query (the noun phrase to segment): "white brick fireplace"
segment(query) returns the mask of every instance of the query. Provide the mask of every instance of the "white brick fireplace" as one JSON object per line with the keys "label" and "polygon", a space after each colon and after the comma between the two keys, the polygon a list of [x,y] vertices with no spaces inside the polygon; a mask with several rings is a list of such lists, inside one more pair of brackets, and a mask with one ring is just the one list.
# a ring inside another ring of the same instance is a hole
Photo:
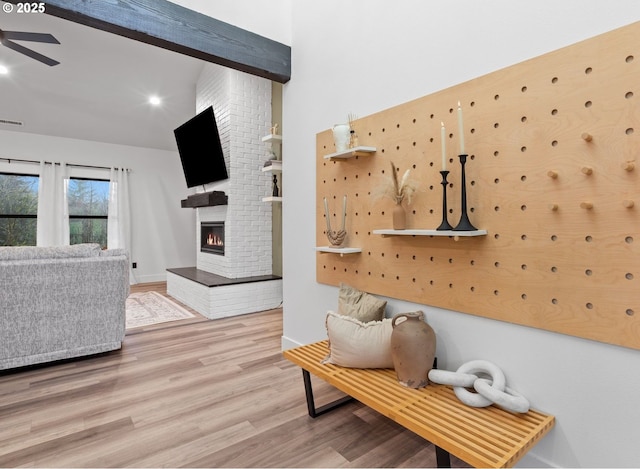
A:
{"label": "white brick fireplace", "polygon": [[[196,113],[213,106],[230,179],[222,184],[198,189],[198,191],[225,191],[229,204],[196,208],[196,238],[193,247],[197,250],[195,276],[183,275],[186,269],[170,269],[167,273],[167,292],[172,296],[210,318],[215,318],[264,310],[280,306],[282,298],[282,279],[272,277],[272,206],[260,199],[271,191],[271,182],[268,174],[260,171],[264,161],[268,159],[266,146],[260,139],[271,132],[271,81],[212,64],[205,64],[196,86]],[[200,223],[224,221],[224,256],[200,251]],[[217,276],[221,277],[219,284],[211,286]]]}

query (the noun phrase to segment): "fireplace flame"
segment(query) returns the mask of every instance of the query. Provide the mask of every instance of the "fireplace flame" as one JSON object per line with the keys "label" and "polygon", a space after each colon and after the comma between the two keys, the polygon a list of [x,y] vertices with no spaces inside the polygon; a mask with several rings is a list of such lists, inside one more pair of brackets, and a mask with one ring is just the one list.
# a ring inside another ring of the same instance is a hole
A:
{"label": "fireplace flame", "polygon": [[222,238],[218,236],[211,233],[209,233],[206,239],[206,244],[210,246],[223,246],[224,244]]}

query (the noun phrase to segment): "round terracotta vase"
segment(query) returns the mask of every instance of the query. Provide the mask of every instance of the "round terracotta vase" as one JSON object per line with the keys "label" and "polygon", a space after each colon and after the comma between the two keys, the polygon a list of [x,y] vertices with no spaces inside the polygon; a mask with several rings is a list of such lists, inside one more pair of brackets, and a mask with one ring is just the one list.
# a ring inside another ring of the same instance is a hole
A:
{"label": "round terracotta vase", "polygon": [[[392,320],[391,351],[395,370],[400,384],[410,388],[420,388],[429,385],[428,374],[432,368],[435,355],[436,343],[435,331],[424,321],[424,315],[423,311],[419,311],[396,315]],[[400,321],[401,317],[405,319]]]}

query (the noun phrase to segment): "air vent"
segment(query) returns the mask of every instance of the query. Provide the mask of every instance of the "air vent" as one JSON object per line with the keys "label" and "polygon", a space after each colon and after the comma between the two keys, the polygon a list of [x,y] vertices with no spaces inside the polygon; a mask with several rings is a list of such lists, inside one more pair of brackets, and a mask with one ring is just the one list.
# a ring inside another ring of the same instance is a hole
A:
{"label": "air vent", "polygon": [[0,124],[5,125],[11,125],[20,126],[24,125],[23,122],[19,121],[12,120],[6,119],[0,119]]}

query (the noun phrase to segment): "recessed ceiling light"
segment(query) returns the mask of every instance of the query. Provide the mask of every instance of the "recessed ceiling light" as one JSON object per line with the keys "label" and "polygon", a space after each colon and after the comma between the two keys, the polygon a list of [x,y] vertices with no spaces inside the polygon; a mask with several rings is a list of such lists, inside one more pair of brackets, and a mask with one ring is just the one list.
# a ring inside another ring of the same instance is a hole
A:
{"label": "recessed ceiling light", "polygon": [[154,106],[159,106],[161,103],[161,99],[157,96],[154,95],[149,97],[149,103]]}
{"label": "recessed ceiling light", "polygon": [[5,66],[0,64],[0,75],[5,75],[9,73],[9,69]]}

